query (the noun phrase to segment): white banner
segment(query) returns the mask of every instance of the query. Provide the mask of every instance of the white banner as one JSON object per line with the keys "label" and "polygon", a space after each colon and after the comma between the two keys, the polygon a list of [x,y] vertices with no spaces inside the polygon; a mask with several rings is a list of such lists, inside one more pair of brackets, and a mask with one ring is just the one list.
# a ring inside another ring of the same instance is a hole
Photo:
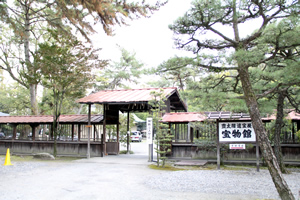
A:
{"label": "white banner", "polygon": [[147,144],[152,144],[153,142],[153,137],[152,139],[153,131],[153,123],[152,118],[147,118],[146,123],[147,130],[146,134],[147,138]]}
{"label": "white banner", "polygon": [[240,122],[236,121],[238,122],[219,122],[219,141],[222,142],[255,142],[256,140],[254,129],[253,129],[251,121],[244,121]]}

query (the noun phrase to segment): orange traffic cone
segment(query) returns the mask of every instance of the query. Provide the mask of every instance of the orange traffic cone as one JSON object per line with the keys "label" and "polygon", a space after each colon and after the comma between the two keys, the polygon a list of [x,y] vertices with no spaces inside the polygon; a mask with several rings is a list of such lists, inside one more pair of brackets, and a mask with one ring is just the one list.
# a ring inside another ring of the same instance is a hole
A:
{"label": "orange traffic cone", "polygon": [[12,165],[10,159],[10,151],[8,147],[7,151],[4,165]]}

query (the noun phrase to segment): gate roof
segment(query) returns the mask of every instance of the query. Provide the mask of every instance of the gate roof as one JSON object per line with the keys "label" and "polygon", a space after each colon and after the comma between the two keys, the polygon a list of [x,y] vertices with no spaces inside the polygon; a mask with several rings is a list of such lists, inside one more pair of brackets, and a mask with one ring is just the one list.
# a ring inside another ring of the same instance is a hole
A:
{"label": "gate roof", "polygon": [[[166,88],[154,88],[134,89],[110,90],[105,90],[94,93],[91,94],[78,100],[77,102],[83,104],[100,104],[119,105],[123,105],[118,108],[122,111],[126,111],[130,110],[139,111],[149,110],[149,106],[148,102],[154,99],[152,94],[151,96],[151,92],[158,92],[162,89],[165,97],[170,102],[170,106],[171,110],[180,110],[187,111],[186,106],[182,100],[180,99],[179,94],[176,87],[170,87]],[[132,105],[130,106],[124,107],[124,105]]]}

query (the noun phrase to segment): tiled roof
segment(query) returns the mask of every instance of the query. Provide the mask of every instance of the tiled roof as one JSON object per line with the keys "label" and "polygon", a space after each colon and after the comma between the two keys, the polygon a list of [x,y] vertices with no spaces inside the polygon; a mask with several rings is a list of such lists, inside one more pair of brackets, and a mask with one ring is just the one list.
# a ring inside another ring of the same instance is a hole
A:
{"label": "tiled roof", "polygon": [[246,113],[235,113],[227,111],[213,111],[211,112],[204,112],[208,119],[243,119],[241,118],[246,119],[250,119],[250,115]]}
{"label": "tiled roof", "polygon": [[[114,90],[105,90],[94,93],[82,98],[77,101],[79,103],[86,103],[84,104],[93,103],[111,103],[116,102],[114,103],[131,102],[147,102],[153,99],[153,97],[150,93],[153,91],[159,92],[160,88],[147,88],[143,89],[134,89]],[[165,97],[167,98],[177,91],[177,87],[170,87],[168,88],[162,88],[164,91]]]}
{"label": "tiled roof", "polygon": [[[287,117],[287,119],[298,121],[300,121],[300,113],[297,113],[297,112],[293,110],[293,111],[288,112]],[[262,118],[262,120],[268,121],[275,120],[276,118],[276,114],[274,114],[268,117]]]}
{"label": "tiled roof", "polygon": [[[204,121],[208,119],[220,119],[245,120],[251,120],[249,115],[245,113],[240,113],[224,112],[220,112],[214,111],[216,112],[207,112],[203,113],[191,112],[189,112],[167,113],[163,116],[161,122],[191,122]],[[296,121],[300,121],[300,114],[294,111],[288,113],[287,119],[295,120]],[[262,118],[263,121],[268,121],[275,120],[277,116],[273,115],[271,116],[266,118]]]}
{"label": "tiled roof", "polygon": [[290,112],[289,111],[287,118],[289,119],[296,120],[300,120],[300,113],[298,113],[294,111]]}
{"label": "tiled roof", "polygon": [[180,112],[176,113],[166,113],[162,118],[161,122],[193,122],[202,121],[206,120],[206,116],[202,114],[194,112]]}
{"label": "tiled roof", "polygon": [[[53,122],[53,116],[51,115],[42,115],[38,116],[0,116],[0,124],[4,124],[8,123],[13,124],[48,124]],[[87,123],[88,121],[88,115],[61,115],[60,118],[60,123]],[[103,115],[92,115],[91,118],[91,123],[100,123],[103,119]]]}

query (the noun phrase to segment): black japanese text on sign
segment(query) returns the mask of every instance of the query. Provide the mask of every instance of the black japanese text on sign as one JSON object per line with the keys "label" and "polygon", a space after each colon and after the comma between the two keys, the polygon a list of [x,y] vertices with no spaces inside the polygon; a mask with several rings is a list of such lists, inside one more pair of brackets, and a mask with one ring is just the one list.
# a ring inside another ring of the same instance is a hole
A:
{"label": "black japanese text on sign", "polygon": [[253,129],[251,121],[244,121],[242,122],[219,122],[219,141],[222,142],[255,142],[256,140],[255,133]]}

